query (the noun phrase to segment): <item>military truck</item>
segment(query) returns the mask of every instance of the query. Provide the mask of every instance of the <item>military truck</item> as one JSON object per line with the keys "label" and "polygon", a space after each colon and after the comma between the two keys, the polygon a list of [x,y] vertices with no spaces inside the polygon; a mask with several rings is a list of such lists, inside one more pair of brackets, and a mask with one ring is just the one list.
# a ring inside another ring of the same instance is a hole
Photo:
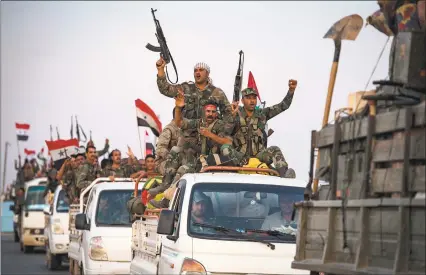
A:
{"label": "military truck", "polygon": [[426,274],[425,255],[425,214],[426,117],[425,99],[426,85],[425,30],[401,30],[407,22],[406,17],[404,23],[398,24],[393,40],[389,65],[389,80],[373,81],[376,86],[375,92],[363,96],[364,108],[352,111],[349,115],[335,117],[335,124],[328,124],[319,131],[313,133],[311,157],[318,150],[315,178],[329,183],[327,189],[317,190],[315,181],[307,186],[305,200],[296,204],[298,231],[296,245],[296,250],[292,268],[306,270],[314,274]]}

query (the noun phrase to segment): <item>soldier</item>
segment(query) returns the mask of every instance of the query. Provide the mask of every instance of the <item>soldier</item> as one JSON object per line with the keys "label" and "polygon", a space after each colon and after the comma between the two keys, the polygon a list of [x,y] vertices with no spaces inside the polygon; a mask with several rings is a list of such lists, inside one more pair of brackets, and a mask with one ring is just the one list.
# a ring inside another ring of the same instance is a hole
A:
{"label": "soldier", "polygon": [[93,146],[87,146],[86,151],[86,160],[82,165],[78,171],[77,174],[76,179],[77,177],[76,184],[77,188],[78,188],[80,193],[97,178],[97,174],[99,173],[97,166],[97,161],[96,148]]}
{"label": "soldier", "polygon": [[[106,139],[105,141],[105,145],[103,149],[98,151],[96,151],[97,156],[102,156],[108,152],[109,148],[109,139]],[[95,147],[94,144],[93,140],[89,140],[88,144],[87,142],[87,147],[91,146]]]}
{"label": "soldier", "polygon": [[[164,60],[161,57],[156,64],[158,72],[157,75],[157,83],[160,93],[171,98],[175,98],[178,94],[178,88],[182,89],[185,96],[185,107],[182,113],[184,118],[189,119],[200,119],[203,113],[202,106],[209,100],[214,100],[218,106],[220,111],[221,117],[225,123],[225,130],[230,134],[234,125],[231,106],[225,94],[221,89],[214,86],[209,76],[210,72],[210,67],[204,63],[197,63],[194,67],[194,76],[195,82],[187,82],[177,85],[172,85],[167,82],[164,69],[166,64]],[[180,139],[183,137],[192,139],[191,142],[196,142],[198,134],[195,128],[191,131],[182,132]]]}
{"label": "soldier", "polygon": [[267,121],[288,109],[290,107],[297,84],[297,80],[289,80],[289,90],[283,101],[276,105],[262,109],[256,109],[257,101],[257,92],[250,88],[247,88],[242,91],[242,107],[236,107],[234,114],[236,115],[236,123],[235,130],[233,134],[233,146],[223,145],[221,149],[222,154],[234,160],[235,165],[242,165],[246,164],[249,158],[257,158],[270,166],[273,162],[276,169],[280,174],[281,177],[295,177],[294,169],[289,169],[281,150],[276,146],[264,148],[265,141],[264,130]]}
{"label": "soldier", "polygon": [[[222,120],[218,119],[218,104],[213,100],[205,102],[204,107],[204,114],[202,119],[181,119],[181,110],[185,104],[183,92],[180,92],[176,98],[175,117],[174,119],[177,126],[181,128],[183,131],[196,129],[199,133],[199,139],[195,146],[189,142],[184,142],[182,147],[176,146],[172,148],[165,165],[165,175],[161,185],[148,191],[151,198],[157,194],[163,192],[174,182],[178,181],[183,174],[190,172],[194,172],[197,170],[196,166],[197,158],[201,155],[218,154],[222,145],[227,144],[232,145],[232,138],[226,135],[225,124]],[[168,200],[164,199],[160,202],[153,200],[149,202],[154,206],[159,208],[168,206]]]}
{"label": "soldier", "polygon": [[[118,149],[114,149],[110,154],[110,158],[111,162],[105,166],[107,167],[101,171],[101,177],[109,177],[112,182],[116,178],[127,178],[131,176],[135,171],[135,167],[132,165],[132,161],[128,158],[128,163],[124,164],[122,164],[121,159],[121,153]],[[134,159],[133,163],[134,162],[138,163],[130,148],[131,147],[128,147],[129,151],[128,152],[129,158]]]}
{"label": "soldier", "polygon": [[159,137],[156,145],[156,149],[155,168],[160,174],[164,176],[165,170],[165,165],[167,156],[170,151],[172,147],[176,146],[180,135],[180,130],[177,126],[174,120],[175,116],[175,109],[173,109],[173,119],[162,131]]}
{"label": "soldier", "polygon": [[58,173],[57,179],[62,182],[63,187],[66,193],[70,203],[77,203],[79,198],[79,194],[78,190],[76,186],[76,174],[79,168],[82,164],[77,159],[77,157],[82,157],[77,155],[73,155],[68,159],[66,160]]}

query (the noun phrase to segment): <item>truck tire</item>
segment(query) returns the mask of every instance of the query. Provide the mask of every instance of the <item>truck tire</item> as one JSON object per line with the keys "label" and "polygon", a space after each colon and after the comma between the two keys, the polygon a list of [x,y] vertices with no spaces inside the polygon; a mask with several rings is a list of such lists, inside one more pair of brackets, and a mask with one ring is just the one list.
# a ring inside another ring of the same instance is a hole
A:
{"label": "truck tire", "polygon": [[32,246],[27,246],[23,245],[23,251],[25,254],[32,253],[34,251],[34,247]]}
{"label": "truck tire", "polygon": [[46,249],[45,247],[46,253],[46,263],[48,270],[55,270],[59,268],[61,264],[61,257],[58,255],[52,254],[50,251],[49,244],[46,244]]}

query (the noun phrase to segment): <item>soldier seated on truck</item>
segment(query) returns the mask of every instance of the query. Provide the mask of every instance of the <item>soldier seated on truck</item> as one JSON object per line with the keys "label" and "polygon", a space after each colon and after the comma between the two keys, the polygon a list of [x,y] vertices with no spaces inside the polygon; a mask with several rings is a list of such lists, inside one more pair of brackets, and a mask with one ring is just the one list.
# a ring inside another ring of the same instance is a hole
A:
{"label": "soldier seated on truck", "polygon": [[128,145],[128,151],[127,153],[129,156],[127,163],[122,164],[121,157],[121,153],[119,149],[114,149],[110,154],[109,159],[112,161],[103,168],[100,173],[101,177],[108,177],[112,182],[116,178],[128,178],[134,173],[140,170],[141,166],[134,155],[130,147]]}
{"label": "soldier seated on truck", "polygon": [[257,101],[257,92],[251,88],[247,88],[242,91],[242,100],[243,106],[239,107],[235,106],[233,112],[235,116],[235,121],[236,125],[234,129],[232,146],[227,144],[223,145],[221,149],[222,155],[227,156],[234,161],[235,165],[240,166],[247,164],[250,158],[257,158],[261,161],[269,165],[274,164],[275,168],[279,173],[281,177],[291,178],[295,178],[295,171],[289,167],[279,147],[273,146],[266,148],[263,146],[266,145],[264,131],[267,121],[288,109],[290,107],[297,84],[297,80],[289,80],[288,84],[289,88],[287,94],[280,103],[263,109],[256,109]]}
{"label": "soldier seated on truck", "polygon": [[[175,117],[176,125],[184,131],[191,131],[198,130],[199,136],[196,144],[192,144],[184,138],[180,139],[181,144],[172,148],[165,165],[165,174],[161,185],[148,191],[150,197],[154,197],[159,193],[164,192],[174,182],[178,181],[185,173],[192,172],[196,172],[196,167],[197,159],[202,155],[219,154],[220,148],[223,144],[231,144],[233,139],[225,134],[225,122],[218,118],[218,104],[212,100],[206,101],[203,106],[204,110],[203,118],[199,119],[182,119],[181,110],[185,105],[183,92],[180,90],[176,98]],[[150,202],[154,207],[161,208],[168,207],[169,200],[164,199],[160,202],[151,199]]]}
{"label": "soldier seated on truck", "polygon": [[96,179],[99,172],[100,172],[98,167],[97,162],[96,148],[93,146],[88,146],[86,149],[86,160],[81,166],[79,170],[77,171],[76,176],[76,185],[80,193]]}

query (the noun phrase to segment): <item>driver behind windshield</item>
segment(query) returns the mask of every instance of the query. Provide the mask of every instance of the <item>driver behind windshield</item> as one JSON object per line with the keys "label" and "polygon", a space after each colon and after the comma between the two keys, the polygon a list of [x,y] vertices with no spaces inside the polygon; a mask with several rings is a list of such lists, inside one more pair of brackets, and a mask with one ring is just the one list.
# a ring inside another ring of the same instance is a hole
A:
{"label": "driver behind windshield", "polygon": [[126,219],[125,215],[122,214],[126,212],[121,211],[119,207],[115,204],[115,200],[117,200],[117,198],[111,198],[108,196],[101,196],[99,203],[97,217],[97,223],[102,224],[125,224],[129,223],[128,218]]}
{"label": "driver behind windshield", "polygon": [[278,203],[281,210],[266,217],[262,225],[261,229],[264,230],[278,230],[278,231],[284,227],[287,227],[295,223],[291,219],[292,214],[293,210],[293,200],[291,194],[283,193],[278,194]]}
{"label": "driver behind windshield", "polygon": [[191,232],[199,233],[206,232],[215,232],[212,229],[196,225],[193,224],[195,223],[199,223],[201,224],[206,223],[207,219],[208,218],[206,214],[207,212],[207,207],[209,207],[209,197],[203,193],[199,191],[195,191],[193,197],[192,207],[191,214],[191,219],[190,228]]}

